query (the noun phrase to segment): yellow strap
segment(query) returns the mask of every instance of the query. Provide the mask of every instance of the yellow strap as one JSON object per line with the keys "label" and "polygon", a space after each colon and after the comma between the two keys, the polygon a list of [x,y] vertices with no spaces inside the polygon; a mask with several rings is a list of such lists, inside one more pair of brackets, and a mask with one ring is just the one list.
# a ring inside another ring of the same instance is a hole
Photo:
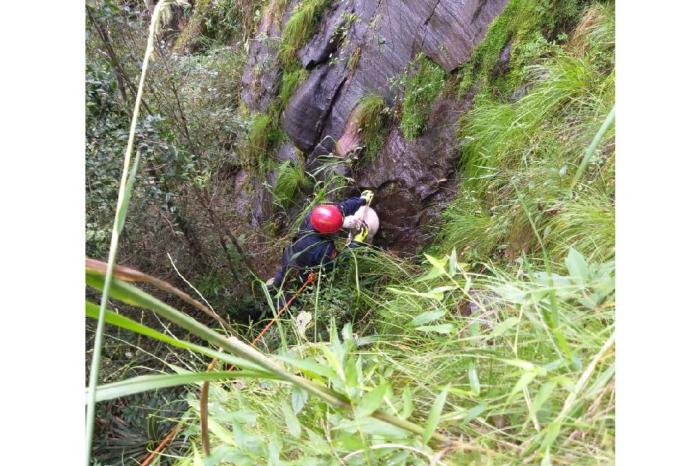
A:
{"label": "yellow strap", "polygon": [[365,225],[360,231],[354,238],[354,241],[359,242],[364,242],[368,234],[368,229]]}

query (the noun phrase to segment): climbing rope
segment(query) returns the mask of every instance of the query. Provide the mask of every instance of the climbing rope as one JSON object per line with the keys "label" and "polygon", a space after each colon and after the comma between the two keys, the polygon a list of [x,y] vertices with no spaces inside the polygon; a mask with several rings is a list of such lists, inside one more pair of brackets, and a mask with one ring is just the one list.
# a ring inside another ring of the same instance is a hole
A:
{"label": "climbing rope", "polygon": [[288,309],[288,308],[301,293],[305,288],[315,280],[316,276],[315,272],[311,272],[304,283],[286,303],[282,308],[258,335],[254,340],[252,344],[254,346],[277,320],[284,311]]}
{"label": "climbing rope", "polygon": [[150,464],[157,455],[162,450],[173,440],[180,429],[181,425],[180,423],[177,423],[160,443],[144,460],[141,464],[141,466],[149,466]]}
{"label": "climbing rope", "polygon": [[[200,430],[202,441],[202,448],[205,456],[209,456],[210,446],[208,431],[208,407],[209,381],[204,381],[200,395]],[[277,313],[261,332],[257,335],[252,343],[253,347],[265,334],[278,319],[289,307],[305,288],[315,280],[316,274],[312,271],[302,285]],[[215,357],[208,366],[207,371],[211,371],[216,363]],[[228,369],[233,370],[233,366]],[[142,464],[142,466],[147,466],[147,464]]]}

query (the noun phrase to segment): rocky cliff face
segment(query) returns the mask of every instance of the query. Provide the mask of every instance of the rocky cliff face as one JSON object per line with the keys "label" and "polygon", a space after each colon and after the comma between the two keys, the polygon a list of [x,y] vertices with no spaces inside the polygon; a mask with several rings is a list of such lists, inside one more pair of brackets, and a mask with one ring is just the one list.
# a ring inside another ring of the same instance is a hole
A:
{"label": "rocky cliff face", "polygon": [[391,125],[384,145],[374,160],[353,175],[361,189],[375,190],[375,208],[381,221],[381,228],[374,243],[387,246],[396,252],[415,254],[421,246],[429,242],[434,236],[440,213],[458,190],[457,181],[454,175],[456,162],[459,156],[459,147],[455,140],[455,133],[459,117],[471,106],[472,94],[460,99],[442,98],[435,102],[424,133],[412,141],[403,137],[397,123]]}
{"label": "rocky cliff face", "polygon": [[[491,22],[502,10],[508,0],[335,0],[325,10],[312,37],[297,53],[300,63],[308,72],[308,77],[295,92],[281,113],[281,126],[295,146],[306,155],[308,169],[319,166],[319,156],[331,153],[343,156],[353,147],[338,143],[352,128],[351,114],[362,97],[372,93],[382,96],[389,106],[402,97],[391,81],[404,73],[413,58],[421,52],[449,73],[468,61],[473,50],[483,38]],[[380,243],[411,253],[429,238],[430,232],[424,226],[432,221],[439,210],[439,203],[449,198],[451,179],[458,150],[454,129],[458,116],[468,108],[469,99],[440,98],[435,102],[425,132],[412,142],[404,138],[396,122],[392,123],[383,147],[373,161],[355,170],[354,176],[360,188],[377,189],[376,205],[382,221]],[[299,2],[291,0],[276,20],[270,9],[263,15],[256,39],[252,42],[245,72],[243,100],[251,110],[266,112],[279,89],[282,71],[277,55],[278,42],[285,23]]]}
{"label": "rocky cliff face", "polygon": [[[466,62],[475,46],[483,37],[491,21],[502,9],[507,0],[356,0],[334,3],[324,18],[316,35],[299,53],[302,65],[310,71],[309,77],[292,98],[282,115],[283,127],[297,147],[310,154],[312,165],[316,156],[332,152],[346,125],[350,113],[364,95],[374,92],[380,94],[391,104],[397,96],[390,86],[391,80],[401,74],[413,57],[422,52],[449,72]],[[332,31],[348,31],[341,41]]]}

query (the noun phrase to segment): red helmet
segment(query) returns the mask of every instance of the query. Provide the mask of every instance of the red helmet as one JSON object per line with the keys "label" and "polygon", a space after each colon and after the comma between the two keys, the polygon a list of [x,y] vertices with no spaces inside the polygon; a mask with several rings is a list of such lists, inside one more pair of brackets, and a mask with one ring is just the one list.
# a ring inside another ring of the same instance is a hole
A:
{"label": "red helmet", "polygon": [[343,224],[343,214],[338,206],[330,204],[324,204],[314,207],[310,217],[311,223],[315,230],[322,234],[331,234],[340,230]]}

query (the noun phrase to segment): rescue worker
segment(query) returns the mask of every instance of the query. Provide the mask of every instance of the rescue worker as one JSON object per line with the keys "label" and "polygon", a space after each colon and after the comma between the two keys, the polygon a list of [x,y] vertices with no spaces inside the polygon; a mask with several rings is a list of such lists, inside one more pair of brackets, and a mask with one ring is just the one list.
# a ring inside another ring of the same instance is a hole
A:
{"label": "rescue worker", "polygon": [[372,191],[367,190],[362,193],[360,197],[352,197],[336,204],[322,204],[314,207],[304,219],[292,244],[283,251],[280,267],[273,279],[268,280],[268,285],[279,290],[289,269],[293,268],[301,271],[302,280],[306,280],[311,270],[328,264],[336,257],[338,252],[335,246],[333,234],[337,233],[343,226],[344,217],[353,215],[361,207],[370,203],[373,195]]}

